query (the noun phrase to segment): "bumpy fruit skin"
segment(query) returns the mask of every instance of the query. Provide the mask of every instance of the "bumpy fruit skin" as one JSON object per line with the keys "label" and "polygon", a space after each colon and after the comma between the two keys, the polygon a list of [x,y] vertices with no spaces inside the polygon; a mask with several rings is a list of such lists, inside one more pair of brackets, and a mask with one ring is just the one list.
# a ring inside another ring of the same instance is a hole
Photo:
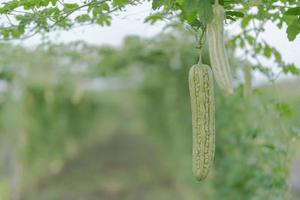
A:
{"label": "bumpy fruit skin", "polygon": [[212,71],[208,65],[198,64],[191,67],[189,74],[189,86],[191,102],[192,118],[193,137],[192,158],[193,173],[198,181],[200,181],[206,178],[211,167],[213,163],[214,158],[215,146],[215,106],[214,99],[213,80]]}
{"label": "bumpy fruit skin", "polygon": [[219,86],[225,94],[230,95],[234,92],[232,84],[232,77],[228,58],[227,53],[225,48],[224,37],[224,27],[223,23],[224,19],[224,10],[222,6],[218,4],[213,5],[213,11],[214,13],[212,21],[207,25],[207,38],[209,51],[209,55],[211,64],[215,79]]}

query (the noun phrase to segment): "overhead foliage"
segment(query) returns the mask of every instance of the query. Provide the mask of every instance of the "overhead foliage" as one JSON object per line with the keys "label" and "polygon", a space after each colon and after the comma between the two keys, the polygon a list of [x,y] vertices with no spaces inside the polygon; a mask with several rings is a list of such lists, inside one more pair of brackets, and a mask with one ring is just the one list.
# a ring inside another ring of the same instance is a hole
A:
{"label": "overhead foliage", "polygon": [[[102,26],[111,25],[112,14],[118,11],[122,11],[127,5],[137,5],[146,2],[141,0],[90,0],[78,1],[74,0],[70,1],[48,0],[7,0],[0,3],[0,14],[2,17],[1,35],[3,39],[18,38],[27,33],[35,33],[41,31],[48,31],[59,28],[67,29],[77,24],[98,24]],[[288,27],[287,31],[289,40],[294,40],[299,32],[299,23],[300,11],[299,2],[292,0],[271,1],[263,0],[235,1],[237,0],[220,0],[219,3],[223,5],[226,11],[226,16],[228,20],[235,21],[242,18],[242,28],[246,28],[250,21],[256,20],[263,21],[271,21],[277,24],[280,29],[284,23]],[[175,19],[176,17],[194,27],[198,28],[211,20],[213,13],[212,8],[213,0],[152,0],[152,8],[155,12],[145,20],[153,22],[167,17]]]}
{"label": "overhead foliage", "polygon": [[[299,70],[295,64],[291,63],[286,63],[282,58],[280,52],[261,37],[265,31],[265,24],[270,23],[275,25],[280,29],[286,29],[287,34],[287,38],[291,41],[295,40],[300,31],[300,5],[299,1],[293,0],[283,0],[279,1],[259,0],[240,1],[234,0],[220,0],[219,3],[224,6],[226,14],[226,24],[234,23],[239,25],[240,29],[239,33],[230,36],[228,43],[235,49],[240,49],[244,54],[245,58],[252,60],[253,68],[262,72],[272,81],[278,78],[281,73],[299,75]],[[55,30],[67,30],[81,25],[94,24],[102,26],[110,26],[114,15],[125,10],[129,6],[135,6],[146,2],[142,0],[88,0],[80,1],[72,0],[68,1],[60,0],[7,0],[0,3],[0,14],[1,18],[0,35],[0,39],[7,40],[23,38],[27,38],[38,33],[46,33]],[[145,18],[145,22],[153,24],[158,21],[164,20],[169,22],[166,26],[174,26],[174,24],[187,27],[193,30],[196,35],[204,29],[207,23],[209,23],[213,15],[212,6],[215,2],[211,0],[148,0],[152,5],[153,12]],[[273,70],[269,67],[263,65],[262,59],[267,59],[276,63],[278,70]]]}

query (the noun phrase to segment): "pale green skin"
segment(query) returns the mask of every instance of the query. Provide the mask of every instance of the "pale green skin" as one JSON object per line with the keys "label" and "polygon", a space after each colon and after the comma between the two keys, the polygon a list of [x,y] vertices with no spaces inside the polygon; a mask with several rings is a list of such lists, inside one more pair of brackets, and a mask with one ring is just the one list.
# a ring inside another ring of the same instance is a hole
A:
{"label": "pale green skin", "polygon": [[223,92],[228,95],[232,95],[234,92],[233,88],[231,71],[227,54],[224,41],[224,24],[223,26],[224,18],[224,10],[221,5],[217,4],[218,5],[213,5],[213,18],[211,22],[207,26],[207,37],[209,53],[210,61],[212,67],[213,73],[217,83]]}
{"label": "pale green skin", "polygon": [[198,181],[200,181],[206,178],[211,167],[213,163],[214,158],[215,146],[215,104],[214,100],[213,79],[212,72],[209,66],[202,64],[198,64],[191,67],[189,74],[189,86],[191,102],[192,118],[193,137],[192,158],[193,173]]}

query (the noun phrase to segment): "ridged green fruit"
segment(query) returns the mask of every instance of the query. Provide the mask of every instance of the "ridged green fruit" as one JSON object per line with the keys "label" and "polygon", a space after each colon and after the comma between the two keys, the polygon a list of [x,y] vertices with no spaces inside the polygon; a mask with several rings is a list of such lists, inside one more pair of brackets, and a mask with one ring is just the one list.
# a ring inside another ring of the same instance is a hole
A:
{"label": "ridged green fruit", "polygon": [[222,6],[216,3],[213,7],[213,18],[211,22],[207,26],[207,37],[209,53],[210,61],[215,79],[221,89],[226,94],[230,95],[234,93],[232,82],[232,77],[229,62],[225,46],[224,37],[224,24],[223,26],[224,18],[224,10]]}
{"label": "ridged green fruit", "polygon": [[189,86],[191,102],[192,118],[193,139],[192,154],[192,159],[193,173],[198,181],[200,181],[206,178],[211,167],[213,163],[214,158],[215,146],[215,104],[214,99],[213,80],[212,71],[208,65],[198,64],[191,67],[189,74]]}

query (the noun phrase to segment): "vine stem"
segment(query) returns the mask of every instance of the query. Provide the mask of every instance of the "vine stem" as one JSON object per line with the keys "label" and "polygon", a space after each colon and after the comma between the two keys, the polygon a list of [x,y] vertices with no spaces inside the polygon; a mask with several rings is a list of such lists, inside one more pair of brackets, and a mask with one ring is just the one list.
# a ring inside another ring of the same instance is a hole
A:
{"label": "vine stem", "polygon": [[202,49],[200,49],[199,53],[199,57],[198,64],[202,64],[202,54],[201,56],[202,52]]}
{"label": "vine stem", "polygon": [[206,26],[203,26],[202,29],[201,35],[199,39],[198,47],[197,47],[199,50],[199,57],[198,64],[201,64],[202,62],[202,51],[204,44],[206,37],[205,39],[206,31]]}

